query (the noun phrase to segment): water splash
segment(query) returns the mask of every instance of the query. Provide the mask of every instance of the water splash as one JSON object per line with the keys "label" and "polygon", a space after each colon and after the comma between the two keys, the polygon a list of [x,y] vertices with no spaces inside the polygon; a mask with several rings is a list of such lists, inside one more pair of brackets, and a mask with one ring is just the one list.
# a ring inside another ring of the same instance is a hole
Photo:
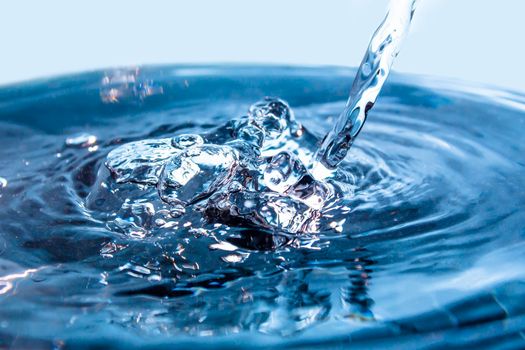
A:
{"label": "water splash", "polygon": [[[273,232],[300,233],[315,233],[325,228],[341,232],[339,221],[329,220],[344,206],[333,203],[352,192],[352,177],[341,170],[331,180],[325,180],[328,170],[334,170],[342,159],[359,131],[385,80],[407,30],[414,10],[415,0],[392,1],[391,10],[373,37],[357,75],[346,107],[334,128],[325,138],[320,150],[316,149],[317,140],[296,121],[292,110],[285,101],[277,98],[266,98],[252,105],[245,116],[230,122],[205,135],[183,134],[169,138],[134,141],[112,150],[98,173],[96,184],[87,198],[87,207],[100,212],[110,213],[107,226],[113,230],[136,238],[145,237],[156,227],[179,227],[182,222],[201,228],[203,217],[212,223],[219,222],[233,225],[263,228]],[[103,102],[112,103],[135,98],[142,100],[149,95],[153,82],[143,83],[138,79],[139,69],[118,71],[104,76],[100,92]],[[97,141],[86,133],[66,140],[67,145],[83,147]]]}
{"label": "water splash", "polygon": [[[267,98],[251,105],[247,116],[237,119],[207,135],[185,134],[168,139],[135,141],[110,152],[105,164],[107,169],[100,169],[97,185],[88,198],[88,206],[99,210],[103,208],[117,214],[112,227],[132,235],[145,235],[149,228],[139,224],[136,216],[128,215],[129,200],[161,201],[159,209],[174,212],[177,218],[188,220],[188,207],[199,212],[210,221],[261,227],[276,232],[300,233],[319,232],[324,210],[340,210],[340,206],[326,206],[330,203],[352,191],[347,185],[341,192],[337,183],[324,180],[345,157],[388,75],[391,66],[410,24],[415,6],[415,0],[392,1],[391,10],[374,35],[355,79],[347,105],[333,129],[325,138],[319,150],[309,146],[304,128],[295,119],[293,112],[285,101],[275,98]],[[121,90],[135,90],[136,72],[103,79],[103,86],[119,84]],[[334,221],[324,225],[336,231],[341,231],[341,225]],[[157,217],[153,220],[167,226],[166,217]],[[352,176],[342,176],[348,180]]]}
{"label": "water splash", "polygon": [[357,72],[346,106],[332,129],[325,137],[319,149],[316,154],[312,170],[316,177],[321,178],[329,176],[338,165],[346,156],[352,144],[364,125],[368,112],[373,106],[379,93],[389,74],[394,60],[408,31],[415,9],[417,0],[391,0],[389,12],[372,37],[365,55]]}
{"label": "water splash", "polygon": [[[151,223],[158,222],[164,228],[168,223],[169,217],[154,214],[168,211],[171,217],[203,226],[198,222],[202,216],[212,222],[221,222],[233,225],[245,225],[292,233],[307,232],[318,232],[323,208],[326,202],[337,197],[333,183],[317,180],[308,173],[305,163],[314,154],[315,142],[308,142],[307,133],[296,121],[292,110],[285,101],[274,98],[265,98],[250,107],[247,115],[204,135],[192,134],[182,134],[171,138],[141,140],[122,145],[109,153],[104,165],[99,171],[96,185],[88,197],[88,208],[109,213],[112,218],[108,225],[109,229],[136,237],[145,237],[152,228]],[[148,210],[140,209],[140,216],[134,208],[146,206]],[[148,214],[147,221],[142,217],[144,213]]]}

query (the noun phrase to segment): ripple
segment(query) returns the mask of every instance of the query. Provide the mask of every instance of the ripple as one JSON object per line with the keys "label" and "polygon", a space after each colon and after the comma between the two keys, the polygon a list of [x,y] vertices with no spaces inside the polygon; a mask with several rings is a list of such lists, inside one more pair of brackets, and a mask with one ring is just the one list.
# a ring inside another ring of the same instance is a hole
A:
{"label": "ripple", "polygon": [[[259,68],[189,68],[158,67],[140,69],[141,79],[162,85],[162,93],[135,103],[100,102],[102,72],[92,73],[44,85],[39,83],[0,91],[0,125],[15,124],[24,130],[24,143],[6,125],[0,157],[1,259],[13,268],[0,276],[0,308],[7,323],[1,325],[6,340],[16,336],[29,342],[63,339],[68,346],[97,344],[97,338],[130,340],[129,346],[209,345],[205,339],[213,336],[213,345],[227,346],[247,339],[254,347],[331,345],[347,347],[349,338],[358,345],[389,346],[394,342],[415,348],[431,339],[437,347],[442,339],[454,339],[459,346],[503,337],[513,341],[520,338],[525,312],[519,302],[525,294],[522,271],[525,194],[524,136],[519,126],[525,121],[520,97],[509,93],[490,93],[423,80],[414,85],[402,80],[388,84],[349,155],[338,180],[345,195],[324,210],[325,230],[308,234],[271,233],[266,228],[204,221],[200,213],[170,208],[159,202],[155,179],[163,172],[163,162],[174,157],[188,142],[207,143],[194,137],[173,139],[174,135],[209,135],[217,144],[226,142],[213,128],[246,112],[250,104],[268,93],[286,98],[305,127],[301,130],[309,145],[315,143],[344,105],[350,73],[340,69],[308,69],[272,68],[269,75]],[[132,188],[123,183],[113,201],[98,203],[89,194],[94,187],[103,187],[114,177],[141,176],[140,198],[129,198]],[[152,146],[165,152],[155,165],[133,174],[130,156],[136,151],[149,160]],[[139,84],[116,79],[110,85],[136,95]],[[68,119],[68,105],[74,105],[80,114]],[[100,173],[108,154],[113,156],[106,173]],[[140,140],[158,138],[160,143],[148,144]],[[97,135],[94,144],[88,136]]]}

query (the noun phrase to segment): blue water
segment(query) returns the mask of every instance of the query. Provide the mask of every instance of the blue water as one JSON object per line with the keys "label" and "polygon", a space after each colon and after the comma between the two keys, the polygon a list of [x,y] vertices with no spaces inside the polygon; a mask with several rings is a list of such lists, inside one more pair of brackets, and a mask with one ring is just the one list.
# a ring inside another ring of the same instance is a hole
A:
{"label": "blue water", "polygon": [[206,134],[233,119],[244,116],[251,104],[268,95],[285,98],[310,137],[318,141],[329,131],[343,107],[355,71],[341,68],[166,66],[136,70],[95,72],[9,86],[0,89],[0,348],[28,349],[117,348],[282,348],[432,348],[472,346],[478,348],[525,348],[525,135],[525,95],[456,82],[394,74],[386,84],[360,136],[339,168],[353,175],[351,191],[345,199],[346,209],[331,218],[337,224],[309,234],[291,234],[254,227],[211,222],[151,228],[141,235],[114,227],[105,213],[85,204],[109,152],[131,141],[168,138],[184,133]]}

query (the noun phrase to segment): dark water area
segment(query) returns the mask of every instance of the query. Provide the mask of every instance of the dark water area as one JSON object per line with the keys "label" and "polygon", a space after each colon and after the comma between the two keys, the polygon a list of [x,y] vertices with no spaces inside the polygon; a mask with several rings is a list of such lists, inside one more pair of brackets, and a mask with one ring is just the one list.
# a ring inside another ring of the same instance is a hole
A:
{"label": "dark water area", "polygon": [[341,68],[299,68],[268,66],[166,66],[94,72],[0,87],[0,348],[26,349],[233,348],[466,348],[525,349],[525,95],[462,83],[394,74],[385,86],[358,139],[340,167],[353,176],[351,191],[344,199],[345,212],[323,213],[335,223],[314,233],[293,234],[215,222],[157,219],[139,233],[111,223],[106,214],[86,204],[109,152],[128,142],[172,137],[184,133],[204,134],[246,113],[251,105],[265,96],[277,96],[287,101],[315,144],[330,130],[345,103],[355,71]]}

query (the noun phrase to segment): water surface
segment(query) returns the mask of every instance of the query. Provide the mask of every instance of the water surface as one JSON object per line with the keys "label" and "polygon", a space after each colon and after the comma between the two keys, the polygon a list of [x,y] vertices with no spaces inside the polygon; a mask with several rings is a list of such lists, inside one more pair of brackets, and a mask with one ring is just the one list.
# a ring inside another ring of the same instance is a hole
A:
{"label": "water surface", "polygon": [[112,226],[103,214],[85,205],[109,152],[130,141],[169,138],[181,133],[205,133],[247,113],[249,106],[267,95],[285,98],[306,130],[318,140],[329,131],[343,107],[355,71],[339,68],[167,66],[89,73],[2,87],[0,98],[0,346],[18,348],[113,348],[148,347],[152,349],[186,347],[222,348],[311,347],[321,344],[328,348],[391,348],[463,346],[518,348],[525,347],[525,255],[525,227],[524,96],[510,92],[452,82],[394,75],[384,88],[361,134],[340,167],[353,175],[353,191],[345,200],[346,210],[332,219],[338,224],[314,234],[293,235],[254,228],[211,223],[163,227],[155,225],[142,236]]}

